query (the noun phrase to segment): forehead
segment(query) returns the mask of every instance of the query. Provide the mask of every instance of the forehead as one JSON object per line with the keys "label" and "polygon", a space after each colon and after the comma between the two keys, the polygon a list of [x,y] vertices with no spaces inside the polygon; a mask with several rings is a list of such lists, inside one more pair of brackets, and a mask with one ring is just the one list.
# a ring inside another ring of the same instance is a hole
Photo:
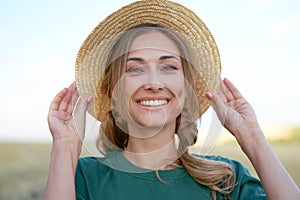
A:
{"label": "forehead", "polygon": [[135,38],[132,43],[129,50],[132,54],[133,52],[150,51],[155,51],[163,53],[163,52],[172,54],[176,55],[180,55],[179,50],[175,43],[163,33],[156,31],[151,31],[153,32],[146,33]]}

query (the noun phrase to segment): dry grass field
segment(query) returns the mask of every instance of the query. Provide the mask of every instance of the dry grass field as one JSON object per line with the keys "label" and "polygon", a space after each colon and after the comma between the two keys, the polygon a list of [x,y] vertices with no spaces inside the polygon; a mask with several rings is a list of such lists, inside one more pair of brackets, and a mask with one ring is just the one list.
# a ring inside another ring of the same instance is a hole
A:
{"label": "dry grass field", "polygon": [[[27,200],[42,199],[42,197],[46,182],[49,163],[51,145],[47,144],[12,144],[0,143],[0,200]],[[296,182],[300,187],[300,158],[299,154],[300,150],[300,142],[295,142],[291,143],[276,143],[272,144],[274,149]],[[216,154],[220,154],[240,161],[249,168],[253,174],[253,169],[247,159],[243,154],[238,146],[234,143],[229,143],[227,144],[221,144],[215,147],[212,153]]]}
{"label": "dry grass field", "polygon": [[49,163],[50,149],[50,145],[46,144],[0,144],[0,199],[7,200],[17,200],[42,199],[42,191],[44,190]]}

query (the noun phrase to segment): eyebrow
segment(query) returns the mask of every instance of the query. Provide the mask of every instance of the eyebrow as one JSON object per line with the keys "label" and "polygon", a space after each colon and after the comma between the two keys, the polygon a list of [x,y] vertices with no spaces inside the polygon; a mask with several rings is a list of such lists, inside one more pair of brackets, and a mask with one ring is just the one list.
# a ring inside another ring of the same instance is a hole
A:
{"label": "eyebrow", "polygon": [[[178,61],[180,60],[176,57],[171,55],[164,55],[166,56],[162,56],[158,59],[160,60],[173,59],[179,60]],[[145,60],[141,58],[137,57],[130,57],[127,59],[127,63],[129,61],[133,61],[144,62]]]}

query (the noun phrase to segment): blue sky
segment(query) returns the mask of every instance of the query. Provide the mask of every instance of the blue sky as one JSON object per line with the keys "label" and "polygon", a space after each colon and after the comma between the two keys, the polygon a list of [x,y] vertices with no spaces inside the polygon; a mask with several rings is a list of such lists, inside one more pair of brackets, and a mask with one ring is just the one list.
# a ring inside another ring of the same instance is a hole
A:
{"label": "blue sky", "polygon": [[[32,1],[11,0],[0,2],[0,87],[1,91],[0,106],[0,141],[50,141],[51,139],[46,119],[50,101],[59,90],[69,85],[74,80],[74,65],[77,53],[83,41],[95,26],[106,16],[123,5],[132,2],[123,0],[119,1],[81,0],[69,1],[65,0],[41,1]],[[273,124],[282,124],[292,126],[300,125],[300,94],[299,90],[300,82],[300,38],[300,0],[247,0],[241,1],[225,0],[204,0],[190,1],[178,0],[178,2],[192,9],[206,24],[214,35],[220,51],[223,68],[223,77],[227,77],[234,82],[254,108],[262,126]]]}

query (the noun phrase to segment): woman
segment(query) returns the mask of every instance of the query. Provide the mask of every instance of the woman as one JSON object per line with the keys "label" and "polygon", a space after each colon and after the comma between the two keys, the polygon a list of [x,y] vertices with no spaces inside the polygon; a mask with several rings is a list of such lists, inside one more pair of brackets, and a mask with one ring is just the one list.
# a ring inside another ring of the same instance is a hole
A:
{"label": "woman", "polygon": [[[220,65],[217,51],[212,37],[202,22],[195,18],[201,34],[194,36],[189,35],[186,30],[180,31],[181,25],[172,25],[173,18],[166,19],[168,12],[178,20],[186,20],[196,16],[189,10],[175,3],[163,1],[142,1],[127,6],[114,13],[101,23],[85,41],[78,55],[76,72],[77,85],[82,96],[80,99],[75,83],[58,94],[51,103],[48,120],[53,139],[53,144],[48,182],[45,195],[45,199],[118,199],[160,199],[164,198],[187,199],[259,199],[266,199],[265,193],[269,199],[299,199],[299,190],[271,149],[260,129],[253,110],[232,83],[226,79],[220,83]],[[187,148],[195,143],[197,134],[196,120],[208,109],[210,101],[223,125],[232,133],[256,169],[261,181],[251,177],[239,163],[222,157],[190,155]],[[104,158],[82,158],[78,161],[84,136],[85,113],[86,109],[101,122],[100,138],[97,142],[99,149],[105,156]],[[116,31],[121,23],[122,27],[112,38],[99,39],[103,34],[98,34],[105,27]],[[173,15],[179,8],[184,10],[185,16]],[[129,16],[139,16],[139,21],[132,23]],[[91,80],[96,86],[90,86],[83,84]],[[189,22],[189,31],[193,32],[194,24]],[[112,18],[116,25],[108,26]],[[123,22],[116,23],[117,15]],[[135,12],[142,10],[142,14],[131,14]],[[87,108],[92,101],[92,97],[94,106]],[[73,107],[79,97],[76,109]],[[178,138],[178,145],[175,141],[175,134]],[[166,12],[158,16],[157,12]],[[125,12],[127,17],[121,17]],[[158,21],[162,15],[162,21]]]}

